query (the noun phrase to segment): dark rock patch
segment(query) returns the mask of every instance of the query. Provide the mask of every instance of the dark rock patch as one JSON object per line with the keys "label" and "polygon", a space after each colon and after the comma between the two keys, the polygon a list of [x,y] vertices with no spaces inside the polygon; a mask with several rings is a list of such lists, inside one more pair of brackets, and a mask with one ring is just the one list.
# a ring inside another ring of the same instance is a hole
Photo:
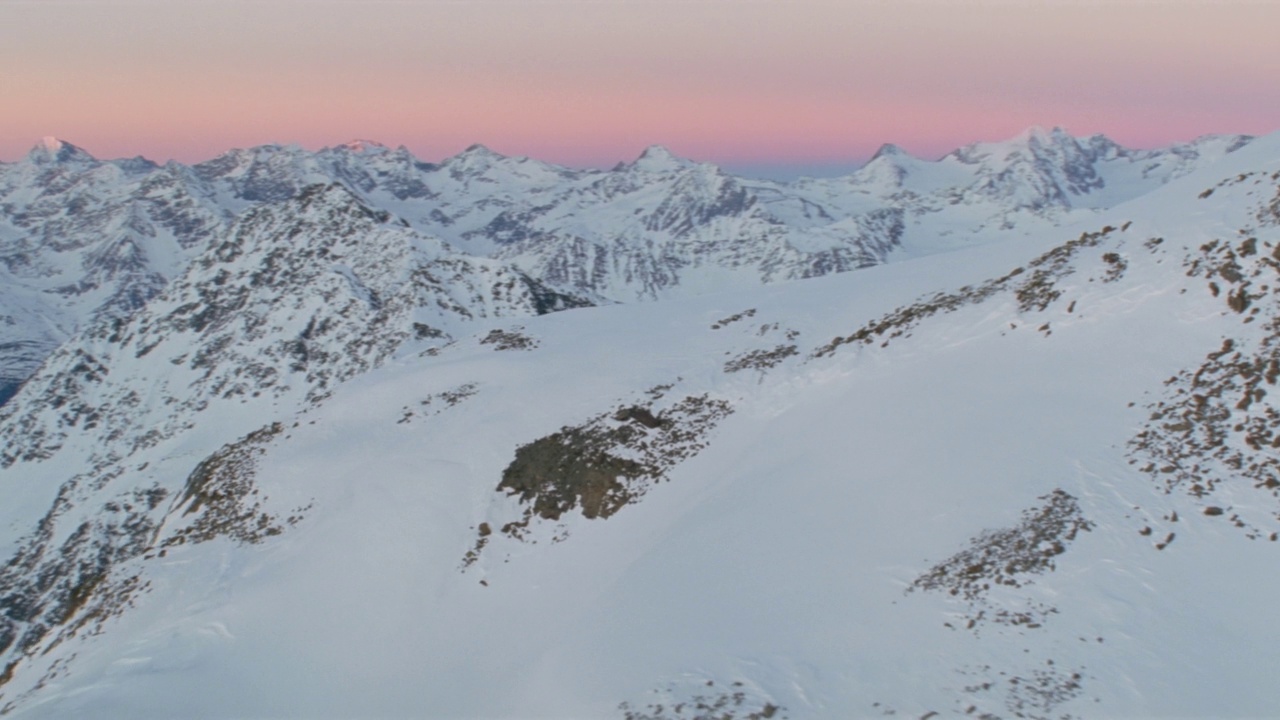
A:
{"label": "dark rock patch", "polygon": [[796,345],[780,345],[768,350],[755,350],[743,353],[726,362],[723,369],[727,373],[733,373],[748,369],[767,370],[779,365],[787,358],[798,354],[798,349]]}
{"label": "dark rock patch", "polygon": [[754,317],[757,311],[754,307],[749,309],[732,315],[717,321],[711,325],[711,330],[717,330],[727,326],[735,322],[748,318]]}
{"label": "dark rock patch", "polygon": [[553,520],[578,507],[586,518],[605,518],[639,497],[651,483],[663,480],[665,471],[704,448],[701,438],[732,411],[727,402],[704,395],[687,397],[660,414],[642,406],[628,406],[598,416],[579,426],[566,426],[559,431],[518,448],[511,464],[506,469],[497,490],[518,496],[540,518]]}
{"label": "dark rock patch", "polygon": [[1031,604],[1025,609],[1010,610],[993,606],[988,600],[988,594],[995,585],[1016,588],[1032,582],[1031,577],[1055,570],[1055,558],[1063,553],[1080,532],[1092,530],[1093,523],[1083,517],[1076,498],[1059,489],[1041,498],[1043,505],[1025,510],[1021,522],[1012,528],[984,532],[972,540],[969,547],[934,566],[917,578],[907,589],[908,593],[916,590],[946,593],[969,602],[967,630],[985,621],[1035,629],[1058,610],[1050,606]]}
{"label": "dark rock patch", "polygon": [[501,351],[516,350],[532,350],[538,347],[538,341],[520,332],[523,328],[518,327],[510,330],[495,329],[489,332],[485,337],[480,340],[481,345],[493,345],[495,350]]}
{"label": "dark rock patch", "polygon": [[786,709],[746,691],[744,683],[735,681],[728,687],[717,687],[714,681],[708,680],[696,691],[676,692],[675,687],[670,687],[662,694],[671,698],[665,701],[648,703],[642,708],[636,708],[626,701],[618,706],[625,720],[783,720],[787,718]]}

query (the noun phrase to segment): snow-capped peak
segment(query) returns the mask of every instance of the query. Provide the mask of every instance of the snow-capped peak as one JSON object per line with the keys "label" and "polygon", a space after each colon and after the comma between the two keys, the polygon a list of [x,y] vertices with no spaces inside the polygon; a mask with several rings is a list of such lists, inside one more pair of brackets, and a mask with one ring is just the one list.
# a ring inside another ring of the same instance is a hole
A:
{"label": "snow-capped peak", "polygon": [[643,151],[640,155],[629,167],[646,172],[673,172],[691,166],[693,162],[677,156],[661,145],[651,145]]}
{"label": "snow-capped peak", "polygon": [[868,162],[872,162],[883,157],[910,157],[910,154],[900,147],[892,143],[886,143],[881,145],[879,149],[874,153]]}
{"label": "snow-capped peak", "polygon": [[888,188],[900,187],[907,175],[907,170],[904,166],[914,159],[911,155],[897,145],[886,143],[881,146],[865,165],[849,176],[852,183],[863,185],[876,185]]}
{"label": "snow-capped peak", "polygon": [[68,162],[72,161],[85,162],[95,162],[95,158],[86,151],[70,143],[51,136],[45,136],[29,152],[27,158],[33,162],[40,163]]}
{"label": "snow-capped peak", "polygon": [[365,153],[375,151],[382,151],[388,149],[385,145],[375,141],[363,139],[354,139],[338,146],[337,149],[345,150],[354,153]]}
{"label": "snow-capped peak", "polygon": [[999,143],[1017,147],[1035,147],[1054,146],[1066,144],[1072,144],[1076,142],[1076,138],[1065,129],[1060,126],[1053,126],[1050,130],[1036,124],[1025,129],[1020,133],[1005,143]]}
{"label": "snow-capped peak", "polygon": [[482,171],[501,161],[507,157],[492,150],[483,144],[475,143],[468,147],[460,153],[445,160],[443,164],[451,168],[453,172],[464,171]]}
{"label": "snow-capped peak", "polygon": [[1038,150],[1057,147],[1079,148],[1076,139],[1060,127],[1055,126],[1051,131],[1039,126],[1031,126],[1012,138],[1002,141],[973,143],[960,148],[948,155],[966,164],[981,162],[990,158],[1008,159],[1012,156],[1036,155]]}
{"label": "snow-capped peak", "polygon": [[1021,144],[1028,144],[1033,141],[1045,142],[1055,135],[1065,134],[1061,127],[1055,127],[1051,130],[1047,130],[1043,126],[1033,125],[1024,130],[1013,138],[1013,142]]}
{"label": "snow-capped peak", "polygon": [[497,159],[505,157],[489,148],[485,145],[480,143],[474,143],[458,154],[455,158],[460,159],[469,159],[480,158]]}

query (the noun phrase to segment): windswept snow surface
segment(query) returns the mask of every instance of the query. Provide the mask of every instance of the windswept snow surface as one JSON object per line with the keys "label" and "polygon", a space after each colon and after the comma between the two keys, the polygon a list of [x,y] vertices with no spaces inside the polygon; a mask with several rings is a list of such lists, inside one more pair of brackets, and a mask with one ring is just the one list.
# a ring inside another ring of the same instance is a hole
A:
{"label": "windswept snow surface", "polygon": [[[218,399],[166,439],[97,456],[105,482],[88,477],[46,524],[64,538],[134,490],[168,491],[149,511],[143,549],[104,564],[106,574],[60,598],[31,591],[63,623],[19,654],[10,648],[0,707],[18,717],[828,718],[881,716],[1096,717],[1253,717],[1273,714],[1280,699],[1274,680],[1279,513],[1273,445],[1280,262],[1280,134],[1074,227],[840,275],[657,303],[588,308],[517,320],[492,316],[449,328],[455,339],[406,338],[386,361],[315,396],[272,390],[262,398]],[[28,544],[58,481],[84,469],[72,437],[44,457],[12,462],[2,472],[4,547]],[[178,395],[176,363],[122,359],[129,371]],[[537,491],[569,499],[567,509],[535,512],[514,488],[541,478]],[[248,483],[253,520],[209,514]],[[16,599],[3,606],[13,649],[33,627]],[[1196,456],[1177,456],[1190,436],[1205,444]],[[6,407],[0,429],[22,417]]]}

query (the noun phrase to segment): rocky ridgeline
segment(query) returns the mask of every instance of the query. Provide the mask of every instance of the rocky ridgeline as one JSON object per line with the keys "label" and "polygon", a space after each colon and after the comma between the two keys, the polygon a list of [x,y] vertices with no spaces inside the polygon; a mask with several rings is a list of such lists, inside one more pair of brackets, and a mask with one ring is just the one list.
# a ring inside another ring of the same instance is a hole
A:
{"label": "rocky ridgeline", "polygon": [[[861,234],[840,231],[846,249],[809,255],[788,246],[784,227],[757,206],[754,194],[733,178],[709,166],[678,162],[669,169],[651,164],[612,172],[572,171],[474,148],[443,164],[421,163],[408,153],[365,142],[311,153],[292,147],[270,146],[234,151],[190,168],[173,162],[162,167],[142,160],[98,161],[73,145],[52,141],[61,151],[38,147],[25,162],[0,165],[0,283],[0,392],[5,400],[64,338],[99,320],[124,319],[164,291],[195,257],[224,242],[225,231],[248,211],[301,198],[310,186],[339,183],[378,213],[389,210],[414,227],[474,250],[424,270],[428,283],[468,275],[482,255],[495,254],[529,269],[520,292],[534,292],[545,311],[582,305],[581,297],[626,300],[666,296],[678,288],[684,275],[702,266],[745,268],[749,282],[824,274],[879,262],[893,243],[882,220],[868,219]],[[454,296],[450,307],[465,310],[470,304]]]}
{"label": "rocky ridgeline", "polygon": [[[145,579],[146,564],[182,545],[197,544],[223,538],[242,544],[257,544],[275,536],[302,520],[309,507],[295,509],[284,519],[266,510],[256,484],[256,460],[284,427],[276,422],[225,445],[198,463],[176,495],[153,479],[141,489],[113,491],[112,486],[137,484],[148,468],[115,465],[104,473],[82,473],[63,483],[50,510],[40,521],[35,532],[21,540],[14,555],[0,569],[0,679],[0,700],[6,699],[3,689],[21,662],[35,660],[67,640],[100,632],[105,623],[128,610],[150,584]],[[56,679],[66,668],[55,664],[18,696],[0,706],[0,714],[8,713],[22,698]],[[77,511],[94,502],[102,504],[89,514]],[[64,527],[66,517],[80,517],[73,529]]]}
{"label": "rocky ridgeline", "polygon": [[[973,286],[966,286],[954,292],[943,292],[891,312],[866,324],[849,335],[836,337],[810,354],[810,361],[834,356],[843,346],[878,345],[885,348],[893,339],[909,336],[911,331],[924,320],[983,303],[998,297],[1012,297],[1019,314],[1042,313],[1063,297],[1062,281],[1086,266],[1081,255],[1085,250],[1096,247],[1118,230],[1111,226],[1105,226],[1100,231],[1083,233],[1077,238],[1067,242],[998,278]],[[1100,253],[1094,263],[1103,282],[1114,282],[1123,276],[1127,263],[1117,252]],[[1074,311],[1074,301],[1066,305],[1066,312]],[[1041,330],[1048,331],[1047,323]]]}
{"label": "rocky ridgeline", "polygon": [[788,358],[799,354],[798,346],[792,344],[776,346],[770,349],[748,351],[738,355],[726,362],[723,369],[727,373],[732,373],[750,369],[765,371],[776,367]]}
{"label": "rocky ridgeline", "polygon": [[157,544],[161,549],[188,543],[199,544],[222,536],[243,544],[256,544],[283,533],[286,528],[297,523],[309,508],[297,508],[289,517],[282,519],[264,510],[255,481],[257,460],[265,451],[266,446],[285,429],[277,422],[250,433],[237,442],[226,445],[199,463],[188,477],[170,512],[170,517],[182,513],[172,522],[166,522],[166,537]]}

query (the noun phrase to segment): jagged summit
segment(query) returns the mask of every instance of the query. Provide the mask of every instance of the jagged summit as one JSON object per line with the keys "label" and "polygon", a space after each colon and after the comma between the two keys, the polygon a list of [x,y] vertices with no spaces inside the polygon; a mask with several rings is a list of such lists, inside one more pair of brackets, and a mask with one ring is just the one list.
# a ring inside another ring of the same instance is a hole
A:
{"label": "jagged summit", "polygon": [[677,156],[664,146],[655,144],[648,147],[631,163],[627,167],[646,172],[652,172],[656,173],[677,171],[692,166],[694,162]]}
{"label": "jagged summit", "polygon": [[474,143],[454,157],[458,159],[473,159],[477,158],[496,159],[506,158],[506,156],[493,150],[487,146],[481,143]]}
{"label": "jagged summit", "polygon": [[1039,125],[1032,125],[1021,132],[1012,139],[1011,142],[1025,144],[1033,142],[1042,142],[1059,141],[1063,139],[1072,137],[1065,129],[1059,126],[1054,126],[1048,129]]}
{"label": "jagged summit", "polygon": [[961,147],[946,156],[955,158],[965,162],[974,162],[987,158],[1029,153],[1034,154],[1049,148],[1078,148],[1082,141],[1058,126],[1048,129],[1034,124],[1014,136],[1005,140],[974,142]]}
{"label": "jagged summit", "polygon": [[477,172],[481,172],[508,159],[505,155],[499,153],[480,143],[474,143],[461,152],[444,160],[441,165],[449,168],[452,174]]}
{"label": "jagged summit", "polygon": [[159,168],[159,164],[143,156],[139,155],[131,158],[124,158],[111,161],[116,166],[127,172],[137,174],[145,174]]}
{"label": "jagged summit", "polygon": [[81,163],[92,163],[97,161],[90,153],[75,145],[52,136],[45,136],[28,153],[27,158],[31,161],[39,164],[80,162]]}
{"label": "jagged summit", "polygon": [[868,162],[873,162],[881,158],[888,157],[892,158],[901,157],[912,157],[908,152],[896,144],[890,143],[885,143],[880,146],[872,156]]}
{"label": "jagged summit", "polygon": [[848,181],[856,185],[890,188],[900,187],[908,176],[908,168],[916,164],[917,159],[895,144],[885,143],[879,148],[866,164],[847,176]]}
{"label": "jagged summit", "polygon": [[387,146],[379,142],[365,139],[354,139],[335,147],[338,149],[360,154],[372,152],[378,152],[388,150]]}
{"label": "jagged summit", "polygon": [[254,146],[231,148],[210,159],[195,164],[191,166],[199,174],[241,172],[255,165],[268,164],[279,164],[288,162],[290,158],[301,158],[309,154],[305,149],[295,144],[268,143]]}
{"label": "jagged summit", "polygon": [[637,158],[638,161],[643,161],[658,162],[662,161],[673,162],[678,162],[680,159],[664,146],[656,143],[645,148]]}

